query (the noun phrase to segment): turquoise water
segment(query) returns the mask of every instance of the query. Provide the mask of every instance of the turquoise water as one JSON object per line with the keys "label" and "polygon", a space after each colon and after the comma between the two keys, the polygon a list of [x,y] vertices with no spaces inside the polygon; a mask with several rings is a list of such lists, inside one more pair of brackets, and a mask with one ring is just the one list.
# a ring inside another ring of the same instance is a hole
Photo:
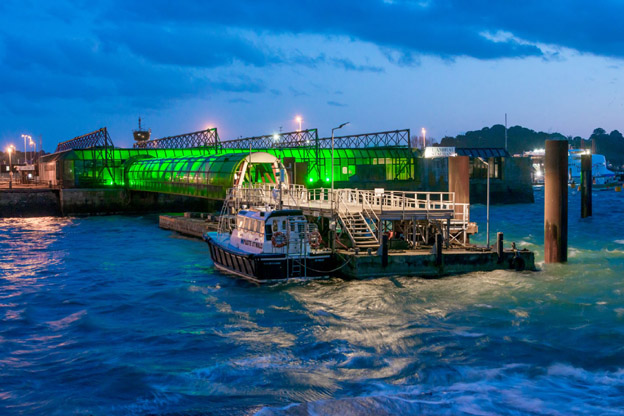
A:
{"label": "turquoise water", "polygon": [[[505,240],[536,251],[540,272],[495,271],[433,280],[397,277],[359,281],[330,280],[285,283],[259,287],[216,273],[204,243],[158,229],[155,217],[121,217],[0,219],[0,415],[182,415],[421,414],[512,415],[624,414],[624,193],[594,192],[594,217],[580,220],[579,194],[570,193],[570,257],[567,265],[543,265],[543,195],[537,190],[535,204],[491,207],[492,232],[504,230]],[[483,232],[475,241],[485,242],[485,207],[476,205],[471,213]]]}

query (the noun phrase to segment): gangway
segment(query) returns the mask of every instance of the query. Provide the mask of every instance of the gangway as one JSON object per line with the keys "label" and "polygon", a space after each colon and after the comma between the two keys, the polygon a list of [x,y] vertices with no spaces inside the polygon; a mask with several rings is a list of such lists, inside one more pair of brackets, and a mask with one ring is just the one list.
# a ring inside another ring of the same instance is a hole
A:
{"label": "gangway", "polygon": [[223,214],[235,215],[240,209],[254,207],[265,207],[301,210],[304,215],[337,219],[355,247],[364,249],[378,247],[384,222],[389,221],[404,221],[407,225],[405,239],[416,245],[429,244],[436,231],[442,231],[447,244],[466,245],[469,235],[477,232],[476,224],[469,221],[469,204],[455,202],[455,194],[451,192],[434,192],[376,191],[345,188],[341,189],[318,188],[308,189],[301,185],[292,185],[252,184],[246,184],[242,187],[229,188]]}

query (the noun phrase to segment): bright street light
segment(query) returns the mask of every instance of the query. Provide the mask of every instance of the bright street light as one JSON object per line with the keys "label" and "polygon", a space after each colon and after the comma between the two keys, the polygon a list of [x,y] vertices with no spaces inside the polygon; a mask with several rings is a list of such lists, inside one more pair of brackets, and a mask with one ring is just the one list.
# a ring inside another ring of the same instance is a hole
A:
{"label": "bright street light", "polygon": [[295,121],[299,123],[299,130],[297,131],[302,131],[302,117],[300,116],[296,116]]}
{"label": "bright street light", "polygon": [[421,130],[422,135],[423,139],[423,150],[425,149],[426,145],[426,141],[425,136],[426,138],[426,129],[423,127]]}
{"label": "bright street light", "polygon": [[13,145],[9,145],[7,149],[7,151],[9,155],[9,168],[10,176],[9,185],[9,189],[12,189],[12,185],[13,173],[12,166],[11,155],[15,148]]}
{"label": "bright street light", "polygon": [[30,143],[29,143],[32,148],[31,159],[31,164],[34,164],[35,155],[36,151],[36,142],[31,139],[30,138]]}

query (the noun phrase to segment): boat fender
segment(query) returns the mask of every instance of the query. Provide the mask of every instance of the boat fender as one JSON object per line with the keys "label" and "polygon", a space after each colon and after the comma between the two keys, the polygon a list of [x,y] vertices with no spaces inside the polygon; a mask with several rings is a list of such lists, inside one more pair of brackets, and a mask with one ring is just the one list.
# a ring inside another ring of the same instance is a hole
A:
{"label": "boat fender", "polygon": [[321,235],[318,231],[314,231],[310,233],[309,238],[310,243],[309,243],[311,248],[316,249],[320,247],[322,238],[321,239]]}
{"label": "boat fender", "polygon": [[284,233],[278,231],[278,232],[273,233],[272,238],[271,236],[272,245],[277,248],[280,248],[286,246],[287,242],[287,238],[284,234]]}

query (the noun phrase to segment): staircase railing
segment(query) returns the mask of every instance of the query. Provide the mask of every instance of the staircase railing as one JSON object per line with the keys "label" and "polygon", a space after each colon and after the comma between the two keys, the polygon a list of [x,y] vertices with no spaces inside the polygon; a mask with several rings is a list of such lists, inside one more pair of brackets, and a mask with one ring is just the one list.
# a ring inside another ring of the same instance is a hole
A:
{"label": "staircase railing", "polygon": [[364,232],[365,235],[370,236],[370,240],[374,240],[374,244],[379,244],[379,240],[372,229],[369,223],[360,211],[353,212],[349,207],[349,201],[345,201],[345,196],[348,195],[350,190],[338,190],[334,191],[338,197],[337,206],[336,210],[340,221],[343,225],[354,247],[358,247],[358,242],[354,235],[355,231],[353,228],[356,217],[359,217],[366,228]]}

